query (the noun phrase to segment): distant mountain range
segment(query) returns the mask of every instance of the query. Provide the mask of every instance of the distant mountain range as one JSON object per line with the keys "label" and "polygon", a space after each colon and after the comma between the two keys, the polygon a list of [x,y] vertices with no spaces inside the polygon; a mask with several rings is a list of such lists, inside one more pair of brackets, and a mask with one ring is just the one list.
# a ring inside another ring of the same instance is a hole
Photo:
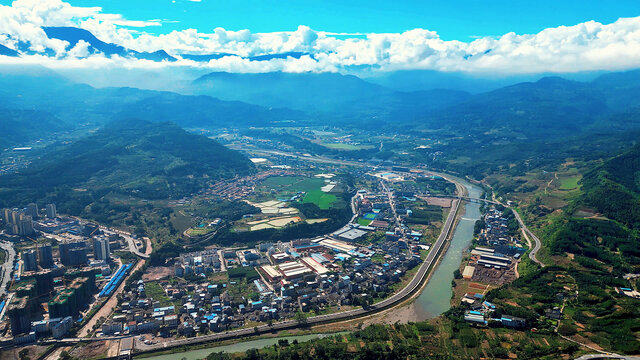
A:
{"label": "distant mountain range", "polygon": [[444,89],[404,92],[368,82],[352,75],[343,75],[335,73],[281,73],[235,74],[215,72],[196,79],[186,90],[196,94],[204,94],[227,100],[236,100],[267,106],[279,106],[301,110],[313,114],[328,114],[336,123],[347,122],[352,125],[363,126],[373,121],[377,123],[404,124],[418,130],[452,130],[462,134],[487,132],[510,138],[558,137],[610,127],[629,128],[640,126],[640,100],[634,95],[640,93],[640,70],[602,75],[591,81],[585,82],[570,80],[558,77],[546,77],[534,82],[524,82],[473,95],[466,92]]}
{"label": "distant mountain range", "polygon": [[[148,60],[159,62],[163,61],[174,62],[180,58],[200,62],[207,62],[227,56],[240,56],[236,54],[226,53],[202,54],[181,54],[169,55],[165,50],[161,49],[154,52],[141,52],[126,48],[117,44],[107,43],[99,39],[87,30],[75,27],[42,27],[49,39],[56,39],[68,42],[66,49],[68,51],[72,49],[81,41],[88,43],[87,51],[89,55],[98,54],[102,54],[108,57],[115,56]],[[242,58],[254,61],[266,61],[274,59],[299,58],[306,55],[313,57],[311,54],[300,52],[284,52],[286,53],[266,54],[243,57]],[[4,45],[0,44],[0,55],[16,57],[22,54],[35,54],[28,42],[18,42],[17,49],[12,49]],[[54,55],[53,49],[44,49],[38,53],[48,55]]]}
{"label": "distant mountain range", "polygon": [[[249,174],[255,167],[244,155],[227,148],[206,137],[189,133],[172,123],[154,123],[128,119],[110,123],[92,135],[75,141],[67,145],[60,145],[49,148],[46,156],[34,161],[31,166],[19,173],[0,177],[0,207],[14,206],[29,199],[40,200],[57,198],[57,202],[67,204],[70,212],[78,214],[88,204],[109,193],[117,193],[149,199],[162,198],[179,198],[200,190],[206,183],[217,179]],[[82,189],[75,192],[70,189]]]}
{"label": "distant mountain range", "polygon": [[19,55],[19,53],[15,50],[9,48],[5,46],[0,44],[0,55],[2,55],[12,57],[18,57]]}
{"label": "distant mountain range", "polygon": [[638,98],[631,94],[637,94],[640,89],[636,80],[640,78],[640,70],[622,73],[607,74],[589,82],[572,81],[557,77],[547,77],[534,82],[526,82],[475,95],[450,107],[428,114],[412,124],[420,129],[447,129],[470,134],[492,133],[499,137],[531,139],[544,137],[553,138],[578,134],[583,132],[635,128],[640,127],[640,110]]}
{"label": "distant mountain range", "polygon": [[163,50],[159,50],[151,53],[147,52],[139,52],[117,45],[103,42],[97,38],[90,32],[83,29],[72,27],[42,27],[49,38],[62,40],[68,42],[67,50],[73,49],[80,41],[88,42],[88,51],[90,54],[101,53],[109,57],[116,55],[122,57],[130,57],[155,61],[176,61],[176,58],[169,55]]}
{"label": "distant mountain range", "polygon": [[352,75],[344,75],[337,73],[287,73],[279,72],[248,74],[214,72],[194,80],[186,90],[191,93],[213,96],[225,100],[235,100],[267,106],[285,107],[313,113],[323,113],[339,119],[349,118],[353,121],[373,119],[396,122],[415,118],[425,113],[452,105],[468,98],[469,94],[465,92],[449,90],[436,90],[412,92],[401,92],[379,85],[370,83]]}
{"label": "distant mountain range", "polygon": [[[156,122],[171,121],[185,128],[204,128],[299,125],[331,125],[367,128],[385,126],[401,127],[403,131],[442,132],[463,136],[480,134],[501,141],[553,138],[600,131],[623,131],[640,127],[640,100],[634,95],[640,93],[640,70],[605,74],[588,81],[569,80],[559,77],[547,77],[531,82],[523,82],[476,94],[446,88],[447,82],[436,83],[443,89],[397,91],[401,84],[379,85],[355,76],[336,73],[241,73],[211,72],[176,88],[176,92],[144,90],[133,88],[97,88],[72,82],[52,72],[39,69],[34,73],[26,67],[16,67],[10,71],[0,67],[0,107],[9,110],[36,110],[49,114],[42,119],[53,119],[60,126],[50,126],[37,116],[30,124],[43,124],[28,131],[36,138],[41,133],[75,128],[81,124],[99,126],[116,119],[135,118]],[[84,41],[90,44],[92,51],[121,56],[145,56],[155,54],[162,58],[164,53],[137,53],[116,45],[104,43],[86,31],[73,28],[47,28],[48,36],[65,39],[72,45]],[[14,145],[19,136],[0,134],[0,146]],[[287,56],[303,56],[303,53],[288,53]],[[19,118],[29,118],[29,112],[24,112]],[[416,83],[409,88],[419,89]]]}
{"label": "distant mountain range", "polygon": [[283,122],[297,121],[302,122],[306,121],[306,116],[303,112],[288,109],[270,108],[240,102],[224,101],[207,96],[193,96],[131,88],[107,88],[99,89],[83,84],[74,83],[44,68],[26,68],[18,67],[0,67],[0,116],[0,125],[7,125],[8,130],[0,133],[0,148],[21,144],[60,131],[72,130],[81,126],[98,127],[117,119],[134,118],[157,122],[170,121],[186,128],[213,128],[236,126],[274,125]]}
{"label": "distant mountain range", "polygon": [[44,134],[42,129],[45,129],[45,133],[54,133],[65,128],[56,117],[49,113],[42,111],[35,110],[15,109],[0,108],[0,127],[2,130],[0,137],[0,151],[12,145],[24,143],[39,139]]}

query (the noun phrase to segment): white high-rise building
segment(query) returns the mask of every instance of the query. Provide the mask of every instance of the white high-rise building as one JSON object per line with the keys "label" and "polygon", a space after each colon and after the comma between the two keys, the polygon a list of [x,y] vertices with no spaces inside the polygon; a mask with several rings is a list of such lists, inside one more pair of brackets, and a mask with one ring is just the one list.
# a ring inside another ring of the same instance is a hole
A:
{"label": "white high-rise building", "polygon": [[46,213],[48,218],[53,219],[57,216],[56,204],[47,204],[46,207]]}
{"label": "white high-rise building", "polygon": [[94,256],[95,260],[103,260],[108,261],[110,258],[110,247],[108,238],[99,237],[93,239]]}

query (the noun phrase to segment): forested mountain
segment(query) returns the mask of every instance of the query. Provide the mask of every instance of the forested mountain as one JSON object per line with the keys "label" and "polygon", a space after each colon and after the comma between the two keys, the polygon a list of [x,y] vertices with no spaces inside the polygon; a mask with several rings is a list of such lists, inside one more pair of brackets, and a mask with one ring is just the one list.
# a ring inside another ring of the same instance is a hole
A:
{"label": "forested mountain", "polygon": [[59,120],[51,114],[43,111],[32,110],[10,109],[0,107],[0,127],[1,131],[0,138],[0,151],[7,147],[25,143],[62,130],[66,128]]}
{"label": "forested mountain", "polygon": [[609,73],[601,76],[594,80],[591,84],[602,92],[607,100],[607,104],[613,109],[618,110],[624,110],[631,107],[640,107],[640,100],[637,95],[640,93],[640,70],[632,70],[632,71]]}
{"label": "forested mountain", "polygon": [[[370,128],[372,123],[395,131],[468,138],[463,142],[483,147],[488,144],[559,140],[587,134],[623,132],[640,127],[640,109],[634,96],[639,72],[606,74],[591,82],[578,82],[555,77],[522,83],[475,95],[455,90],[437,90],[401,92],[367,82],[355,76],[326,73],[318,74],[308,73],[294,74],[284,73],[244,74],[212,73],[194,81],[190,89],[193,93],[209,95],[190,95],[130,88],[97,88],[72,82],[50,71],[20,72],[2,70],[0,74],[0,106],[9,109],[36,109],[47,112],[59,120],[60,126],[72,129],[80,125],[100,126],[112,120],[133,117],[150,121],[172,121],[185,128],[258,127],[279,126],[283,124],[325,125],[330,124],[355,127]],[[251,104],[235,100],[242,100],[255,103]],[[221,96],[223,100],[209,96]],[[279,106],[290,106],[299,110]],[[42,130],[51,129],[43,125]]]}
{"label": "forested mountain", "polygon": [[[444,88],[425,91],[405,92],[374,84],[351,75],[303,73],[296,74],[284,73],[234,74],[217,72],[206,75],[194,81],[187,91],[197,94],[206,94],[226,100],[238,100],[265,106],[278,106],[298,109],[313,113],[316,120],[331,118],[362,126],[372,121],[401,125],[405,124],[412,129],[453,131],[461,135],[489,133],[508,139],[528,139],[555,138],[611,128],[626,129],[640,126],[636,96],[632,96],[637,92],[635,77],[639,76],[640,72],[605,74],[590,82],[567,80],[560,77],[546,77],[534,82],[522,82],[471,96],[468,92],[447,89],[448,80],[451,87],[456,87],[456,75],[440,76],[443,80],[435,81]],[[388,79],[401,78],[395,86],[401,86],[403,81],[408,82],[406,75],[388,75]]]}
{"label": "forested mountain", "polygon": [[122,120],[109,124],[91,136],[48,150],[47,156],[33,162],[31,166],[17,174],[0,177],[0,207],[14,206],[36,200],[48,199],[56,202],[68,212],[77,213],[94,200],[109,193],[116,193],[149,199],[178,198],[201,190],[206,183],[217,179],[249,174],[253,169],[253,165],[246,157],[219,144],[213,140],[186,132],[173,123],[153,123],[135,120]]}
{"label": "forested mountain", "polygon": [[583,201],[585,205],[590,206],[606,216],[636,230],[640,229],[640,145],[636,145],[631,150],[612,159],[599,166],[586,174],[582,181],[584,194]]}
{"label": "forested mountain", "polygon": [[214,72],[196,79],[188,89],[192,93],[209,95],[226,100],[238,100],[265,106],[286,107],[314,113],[321,113],[320,119],[329,118],[337,118],[343,121],[357,122],[361,120],[365,123],[370,120],[390,122],[401,122],[415,119],[426,113],[444,108],[467,99],[470,95],[466,92],[454,90],[433,90],[413,92],[401,92],[365,81],[355,76],[336,73],[284,73],[280,72],[251,74],[234,74],[222,72]]}
{"label": "forested mountain", "polygon": [[[232,125],[238,127],[256,125],[267,125],[291,120],[302,121],[306,118],[302,112],[287,109],[269,108],[233,101],[224,101],[207,96],[190,96],[167,92],[154,91],[131,88],[94,88],[88,85],[74,83],[46,69],[23,70],[3,67],[0,72],[0,108],[8,109],[0,114],[0,120],[12,124],[12,131],[22,134],[30,134],[34,136],[21,138],[23,140],[37,139],[41,135],[50,134],[61,129],[73,129],[82,125],[101,126],[113,120],[132,118],[161,122],[166,121],[174,122],[183,127],[224,127]],[[0,144],[9,142],[12,133],[0,131]],[[20,112],[24,115],[19,117],[15,116]],[[38,116],[32,110],[38,110]]]}
{"label": "forested mountain", "polygon": [[264,106],[286,107],[304,110],[332,111],[337,110],[337,105],[383,95],[392,95],[394,91],[381,86],[369,83],[353,75],[343,75],[336,73],[287,73],[281,72],[246,74],[240,74],[221,72],[213,72],[194,80],[190,89],[195,93],[213,96],[226,100],[237,100]]}
{"label": "forested mountain", "polygon": [[598,119],[608,114],[609,110],[603,92],[589,84],[557,78],[544,78],[534,83],[521,83],[474,96],[466,101],[438,112],[430,116],[426,116],[420,124],[424,128],[447,128],[468,133],[481,133],[489,131],[499,136],[518,137],[564,136],[584,131]]}

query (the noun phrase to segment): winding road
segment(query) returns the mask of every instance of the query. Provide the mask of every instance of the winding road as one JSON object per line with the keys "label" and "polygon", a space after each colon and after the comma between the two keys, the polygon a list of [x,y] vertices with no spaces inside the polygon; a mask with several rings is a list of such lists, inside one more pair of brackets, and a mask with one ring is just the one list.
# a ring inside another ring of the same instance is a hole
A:
{"label": "winding road", "polygon": [[[542,242],[526,225],[520,215],[515,208],[506,205],[502,203],[493,197],[493,200],[491,200],[461,196],[437,195],[436,197],[454,198],[463,200],[476,201],[480,201],[485,202],[491,204],[496,204],[501,205],[512,210],[515,217],[518,222],[521,229],[531,249],[528,254],[529,258],[537,264],[544,268],[546,265],[537,258],[537,254],[540,250],[542,246]],[[531,244],[531,238],[533,241],[533,247]]]}
{"label": "winding road", "polygon": [[544,268],[545,264],[538,260],[536,255],[541,248],[542,244],[541,240],[534,234],[528,228],[524,223],[519,213],[514,209],[512,209],[516,219],[520,225],[521,229],[522,229],[523,233],[527,239],[533,239],[534,245],[528,255],[530,259],[539,265]]}

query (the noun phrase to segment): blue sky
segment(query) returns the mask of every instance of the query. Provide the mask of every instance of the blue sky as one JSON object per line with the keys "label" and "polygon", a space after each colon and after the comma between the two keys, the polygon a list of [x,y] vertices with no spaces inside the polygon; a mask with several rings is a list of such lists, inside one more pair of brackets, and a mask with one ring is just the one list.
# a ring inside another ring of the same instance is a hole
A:
{"label": "blue sky", "polygon": [[[76,6],[101,6],[104,12],[121,14],[128,20],[169,19],[177,22],[164,23],[162,27],[149,27],[144,31],[157,34],[194,27],[201,32],[208,32],[217,27],[233,30],[248,29],[254,32],[266,32],[294,30],[300,25],[308,25],[311,29],[335,32],[399,32],[416,28],[422,28],[435,31],[445,40],[471,41],[475,36],[497,36],[508,32],[525,33],[536,33],[546,28],[564,25],[572,25],[590,20],[606,23],[610,23],[621,17],[631,17],[640,16],[640,0],[595,1],[589,0],[540,0],[534,1],[422,0],[323,0],[202,0],[198,2],[185,0],[114,0],[69,0],[70,4]],[[2,0],[5,5],[11,1]]]}
{"label": "blue sky", "polygon": [[[0,62],[27,61],[53,67],[116,68],[171,68],[241,72],[305,72],[392,71],[414,69],[489,74],[563,73],[585,71],[620,70],[640,68],[640,0],[589,1],[563,0],[508,1],[448,0],[444,1],[372,0],[69,0],[0,0],[0,38],[0,44],[15,50],[20,42],[30,44],[31,55],[23,53],[19,60],[0,55]],[[154,52],[162,49],[175,58],[175,62],[158,62],[154,64],[131,57],[110,57],[92,49],[87,41],[76,42],[71,49],[65,39],[48,38],[42,26],[71,26],[84,28],[101,40],[138,51]],[[184,55],[232,54],[198,62]],[[259,55],[291,53],[304,55],[255,59]],[[43,58],[44,53],[56,55]]]}

